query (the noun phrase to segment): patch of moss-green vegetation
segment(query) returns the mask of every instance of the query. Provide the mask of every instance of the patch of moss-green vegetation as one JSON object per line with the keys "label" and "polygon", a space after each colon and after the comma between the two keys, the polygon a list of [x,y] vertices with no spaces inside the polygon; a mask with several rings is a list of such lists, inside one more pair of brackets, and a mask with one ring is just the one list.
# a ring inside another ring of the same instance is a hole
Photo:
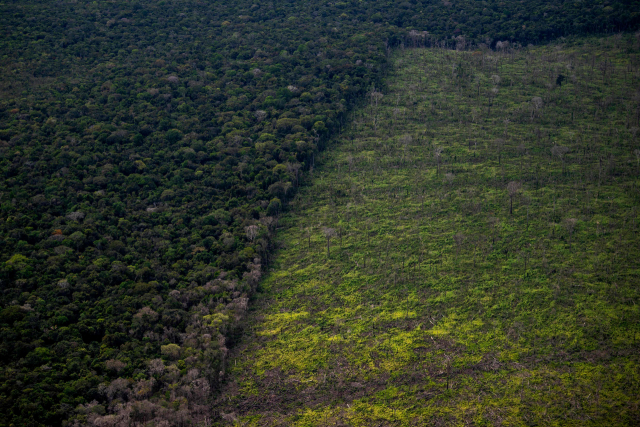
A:
{"label": "patch of moss-green vegetation", "polygon": [[244,342],[236,351],[227,374],[232,379],[221,403],[225,418],[249,425],[379,425],[572,425],[637,425],[640,421],[640,344],[638,204],[640,198],[638,122],[639,50],[629,36],[497,51],[405,50],[396,54],[386,93],[371,92],[368,104],[356,112],[352,122],[313,173],[313,183],[301,190],[289,213],[280,218],[280,252],[262,286]]}

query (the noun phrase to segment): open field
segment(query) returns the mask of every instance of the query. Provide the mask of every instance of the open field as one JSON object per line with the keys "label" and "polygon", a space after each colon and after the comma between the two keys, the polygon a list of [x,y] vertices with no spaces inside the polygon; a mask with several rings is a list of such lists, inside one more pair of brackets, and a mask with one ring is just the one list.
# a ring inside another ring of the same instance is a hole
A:
{"label": "open field", "polygon": [[610,37],[515,50],[463,52],[433,49],[408,49],[396,52],[387,90],[370,94],[370,104],[354,112],[352,124],[318,163],[310,184],[302,188],[288,213],[280,217],[279,253],[261,288],[242,342],[235,350],[226,375],[231,379],[220,403],[226,418],[242,425],[523,425],[637,425],[640,421],[640,344],[638,204],[640,198],[639,69],[638,47],[630,37]]}

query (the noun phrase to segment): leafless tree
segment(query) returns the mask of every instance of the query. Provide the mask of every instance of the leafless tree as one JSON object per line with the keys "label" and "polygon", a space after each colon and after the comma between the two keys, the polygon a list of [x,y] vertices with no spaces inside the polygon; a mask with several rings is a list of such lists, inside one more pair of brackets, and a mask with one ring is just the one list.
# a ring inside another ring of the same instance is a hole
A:
{"label": "leafless tree", "polygon": [[450,185],[452,184],[455,177],[453,173],[446,173],[445,176],[445,182],[449,184]]}
{"label": "leafless tree", "polygon": [[293,177],[295,182],[295,186],[298,187],[299,181],[299,173],[302,166],[301,164],[296,162],[297,163],[288,163],[286,164],[287,170]]}
{"label": "leafless tree", "polygon": [[133,317],[135,318],[145,322],[154,322],[158,317],[158,313],[153,310],[149,307],[142,307]]}
{"label": "leafless tree", "polygon": [[330,257],[330,242],[331,238],[335,237],[337,234],[335,229],[327,227],[323,227],[322,230],[324,235],[327,240],[327,257]]}
{"label": "leafless tree", "polygon": [[75,212],[68,213],[66,217],[71,220],[76,221],[77,221],[84,218],[85,216],[84,212],[76,211]]}
{"label": "leafless tree", "polygon": [[460,251],[460,250],[465,239],[465,237],[462,233],[458,232],[453,237],[453,239],[456,245],[457,254],[459,255]]}
{"label": "leafless tree", "polygon": [[504,131],[504,138],[507,138],[508,132],[508,125],[510,122],[510,120],[508,119],[504,119],[503,122],[505,126]]}
{"label": "leafless tree", "polygon": [[312,248],[311,247],[311,236],[313,227],[307,227],[306,230],[308,242],[308,249]]}
{"label": "leafless tree", "polygon": [[500,51],[505,51],[509,46],[509,42],[507,41],[498,41],[496,44],[496,49],[498,49]]}
{"label": "leafless tree", "polygon": [[498,225],[500,221],[499,218],[495,217],[489,217],[488,220],[489,225],[491,228],[493,232],[493,243],[495,243],[495,233],[497,229],[497,225]]}
{"label": "leafless tree", "polygon": [[501,138],[498,138],[494,140],[494,146],[495,148],[498,153],[499,160],[499,164],[501,164],[501,155],[505,144],[505,140]]}
{"label": "leafless tree", "polygon": [[118,373],[119,372],[126,367],[125,363],[119,360],[115,359],[110,359],[105,362],[105,365],[107,369],[112,370]]}
{"label": "leafless tree", "polygon": [[373,111],[373,115],[372,113],[373,118],[374,132],[377,132],[377,120],[378,106],[379,102],[383,97],[384,95],[382,93],[378,92],[373,88],[369,95],[371,99],[371,104]]}
{"label": "leafless tree", "polygon": [[245,227],[245,230],[246,236],[250,242],[253,242],[257,236],[259,231],[259,227],[256,225],[252,225]]}
{"label": "leafless tree", "polygon": [[351,173],[353,165],[354,165],[354,157],[350,154],[349,154],[346,159],[346,161],[349,173]]}
{"label": "leafless tree", "polygon": [[130,391],[129,392],[128,386],[129,388],[130,381],[124,378],[117,378],[108,385],[102,392],[107,395],[108,400],[110,401],[118,395],[128,395]]}
{"label": "leafless tree", "polygon": [[384,95],[380,92],[376,91],[374,87],[370,93],[370,97],[373,105],[376,107],[377,107],[379,102],[383,97]]}
{"label": "leafless tree", "polygon": [[258,110],[254,113],[257,120],[259,122],[263,121],[267,116],[267,112],[263,110]]}
{"label": "leafless tree", "polygon": [[446,379],[446,389],[449,390],[450,386],[450,379],[452,371],[452,357],[449,355],[445,355],[445,359]]}
{"label": "leafless tree", "polygon": [[531,117],[532,121],[537,115],[538,117],[541,115],[543,106],[543,101],[541,97],[533,97],[532,100],[532,113]]}
{"label": "leafless tree", "polygon": [[640,149],[636,149],[635,148],[634,153],[637,159],[637,168],[639,172],[640,170]]}
{"label": "leafless tree", "polygon": [[444,150],[442,147],[435,147],[434,150],[434,156],[437,162],[437,173],[439,176],[439,169],[441,157]]}
{"label": "leafless tree", "polygon": [[569,234],[569,243],[571,243],[571,237],[578,222],[576,218],[569,218],[564,220],[563,224],[565,228]]}
{"label": "leafless tree", "polygon": [[260,219],[261,223],[266,226],[269,231],[273,231],[275,228],[277,223],[277,219],[271,216],[267,216]]}
{"label": "leafless tree", "polygon": [[490,112],[494,98],[498,95],[499,91],[500,90],[496,87],[493,87],[489,92],[488,94],[490,101],[489,103],[488,114],[490,114]]}
{"label": "leafless tree", "polygon": [[412,141],[412,136],[407,134],[400,136],[400,142],[403,146],[405,150]]}
{"label": "leafless tree", "polygon": [[401,111],[400,108],[396,107],[394,109],[393,107],[392,114],[393,116],[394,130],[396,125],[397,119]]}
{"label": "leafless tree", "polygon": [[400,143],[402,144],[403,152],[401,160],[402,163],[404,160],[410,145],[413,139],[410,135],[404,135],[400,137]]}
{"label": "leafless tree", "polygon": [[164,371],[164,367],[165,369],[164,363],[162,359],[153,359],[148,362],[149,370],[150,375],[157,375],[155,374],[161,375]]}
{"label": "leafless tree", "polygon": [[238,418],[235,413],[228,413],[230,414],[221,413],[221,418],[225,421],[230,422],[234,422],[234,423],[238,421]]}
{"label": "leafless tree", "polygon": [[521,160],[520,168],[520,172],[523,172],[523,165],[524,157],[527,151],[527,149],[525,145],[523,144],[521,144],[516,147],[516,149],[517,151],[520,156],[520,162]]}
{"label": "leafless tree", "polygon": [[565,169],[564,164],[564,158],[565,154],[569,151],[569,148],[564,146],[553,146],[550,152],[562,162],[563,174]]}
{"label": "leafless tree", "polygon": [[512,216],[513,199],[518,193],[521,187],[521,183],[516,181],[512,181],[508,183],[507,188],[510,199],[510,213]]}

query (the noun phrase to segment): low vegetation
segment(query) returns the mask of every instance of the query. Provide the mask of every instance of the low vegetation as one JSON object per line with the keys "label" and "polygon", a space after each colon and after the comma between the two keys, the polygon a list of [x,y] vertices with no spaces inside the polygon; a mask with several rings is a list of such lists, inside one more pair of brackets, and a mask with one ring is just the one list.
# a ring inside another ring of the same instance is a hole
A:
{"label": "low vegetation", "polygon": [[341,134],[313,174],[313,184],[303,188],[279,223],[277,263],[267,272],[243,339],[231,358],[228,384],[219,403],[222,418],[243,425],[619,425],[637,425],[640,420],[640,342],[638,204],[640,200],[639,85],[638,45],[633,38],[617,36],[603,39],[564,40],[543,48],[462,51],[411,48],[394,54],[388,92],[370,92],[370,103],[356,112],[351,126]]}

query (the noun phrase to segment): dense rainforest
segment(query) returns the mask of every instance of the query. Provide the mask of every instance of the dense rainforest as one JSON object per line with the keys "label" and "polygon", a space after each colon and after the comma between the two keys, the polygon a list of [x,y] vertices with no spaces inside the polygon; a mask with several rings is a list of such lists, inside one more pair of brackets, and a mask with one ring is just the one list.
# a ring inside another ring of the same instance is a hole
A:
{"label": "dense rainforest", "polygon": [[313,170],[316,156],[347,122],[350,112],[369,94],[384,90],[390,52],[398,47],[435,46],[446,49],[506,50],[576,34],[630,31],[638,27],[640,4],[632,1],[528,2],[375,1],[321,2],[308,1],[236,2],[171,1],[151,2],[16,1],[0,3],[0,233],[0,425],[117,425],[120,414],[141,425],[155,418],[157,425],[208,424],[222,415],[209,403],[226,377],[228,350],[240,335],[240,325],[266,265],[272,262],[273,239],[281,212]]}

